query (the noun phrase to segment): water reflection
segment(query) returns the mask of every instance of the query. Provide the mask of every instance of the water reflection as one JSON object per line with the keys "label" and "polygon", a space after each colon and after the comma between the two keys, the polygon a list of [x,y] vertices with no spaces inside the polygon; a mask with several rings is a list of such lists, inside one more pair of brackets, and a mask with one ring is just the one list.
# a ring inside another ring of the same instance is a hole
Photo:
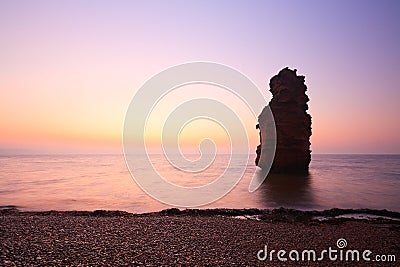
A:
{"label": "water reflection", "polygon": [[[127,168],[122,155],[38,155],[34,156],[0,156],[0,206],[14,205],[27,210],[89,210],[102,209],[123,210],[137,213],[142,212],[158,211],[170,207],[155,200],[145,193],[133,180]],[[253,177],[263,184],[251,194],[248,190],[256,167],[252,163],[243,178],[231,192],[219,200],[201,208],[256,208],[265,209],[281,207],[304,209],[357,208],[386,209],[400,212],[400,155],[314,155],[310,168],[311,175],[299,176],[293,175],[271,174],[262,182],[265,176]],[[176,175],[169,181],[186,186],[190,186],[206,184],[220,175],[225,168],[224,162],[229,161],[229,154],[227,158],[217,159],[216,164],[205,172],[195,174],[189,178]],[[158,169],[168,174],[171,168],[155,158]],[[237,165],[239,171],[241,166]]]}
{"label": "water reflection", "polygon": [[263,201],[265,201],[265,205],[271,207],[281,207],[302,209],[306,209],[315,206],[313,193],[311,189],[310,183],[312,178],[310,174],[303,175],[297,174],[269,174],[263,184],[261,185],[260,190],[262,193]]}

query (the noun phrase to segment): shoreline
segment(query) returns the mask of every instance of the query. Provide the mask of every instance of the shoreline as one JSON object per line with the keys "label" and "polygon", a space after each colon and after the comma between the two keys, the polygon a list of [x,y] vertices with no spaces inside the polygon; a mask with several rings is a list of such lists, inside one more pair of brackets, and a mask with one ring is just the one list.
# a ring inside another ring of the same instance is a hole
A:
{"label": "shoreline", "polygon": [[[371,257],[392,255],[395,261],[385,262],[383,266],[395,266],[400,259],[400,213],[382,210],[349,210],[333,209],[325,211],[301,211],[281,208],[272,210],[246,209],[191,209],[181,210],[173,208],[158,212],[135,214],[122,211],[63,211],[21,212],[14,208],[0,210],[0,266],[7,266],[148,266],[173,265],[230,266],[234,265],[259,266],[289,266],[293,265],[326,266],[382,266],[382,262],[365,261],[361,258],[357,261],[333,260],[326,257],[319,261],[317,259],[281,262],[276,256],[278,250],[292,251],[315,250],[318,258],[321,251],[331,248],[339,251],[337,245],[340,240],[345,240],[344,254],[348,250],[372,251]],[[355,214],[356,211],[385,217],[368,219],[337,218],[338,215]],[[265,250],[267,245],[268,252],[275,250],[274,258],[261,260],[256,255],[261,250]],[[321,215],[326,216],[326,220],[316,219]]]}
{"label": "shoreline", "polygon": [[296,222],[312,221],[322,217],[326,220],[338,220],[342,219],[347,220],[363,220],[363,218],[356,215],[365,215],[366,219],[370,218],[380,220],[396,220],[400,221],[400,212],[392,211],[384,209],[349,209],[335,208],[324,210],[303,210],[287,208],[262,209],[252,208],[235,209],[227,208],[218,208],[196,209],[190,208],[186,209],[170,208],[155,212],[133,213],[120,210],[102,210],[102,209],[90,211],[80,210],[67,210],[27,211],[21,211],[15,206],[10,205],[8,206],[0,206],[0,216],[7,215],[34,215],[45,216],[49,215],[56,216],[84,216],[101,217],[124,216],[131,217],[154,216],[221,216],[233,217],[242,216],[258,216],[258,220],[272,220],[276,219],[281,221]]}

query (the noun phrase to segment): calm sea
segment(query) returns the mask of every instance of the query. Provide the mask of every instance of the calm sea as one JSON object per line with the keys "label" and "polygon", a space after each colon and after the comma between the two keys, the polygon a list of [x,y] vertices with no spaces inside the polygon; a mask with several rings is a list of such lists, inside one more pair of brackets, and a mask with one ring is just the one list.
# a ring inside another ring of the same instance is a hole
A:
{"label": "calm sea", "polygon": [[[0,156],[0,207],[12,205],[22,210],[94,210],[98,209],[121,210],[138,213],[156,211],[170,207],[155,200],[142,191],[131,177],[125,163],[123,155],[37,155],[33,156]],[[286,207],[307,210],[337,208],[359,208],[386,209],[400,212],[400,155],[317,155],[313,154],[309,176],[292,176],[276,175],[270,176],[258,190],[252,193],[247,192],[255,167],[252,158],[243,177],[234,189],[224,197],[202,208],[267,208]],[[194,186],[211,182],[224,169],[227,155],[218,155],[217,159],[207,172],[194,174],[189,176],[182,175],[162,159],[162,155],[153,155],[158,168],[173,177],[175,183]]]}

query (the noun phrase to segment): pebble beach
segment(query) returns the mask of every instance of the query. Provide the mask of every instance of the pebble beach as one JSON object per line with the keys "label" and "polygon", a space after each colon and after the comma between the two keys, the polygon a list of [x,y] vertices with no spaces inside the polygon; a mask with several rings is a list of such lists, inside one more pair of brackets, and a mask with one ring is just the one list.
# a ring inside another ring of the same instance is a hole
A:
{"label": "pebble beach", "polygon": [[[328,266],[367,266],[396,266],[396,262],[355,261],[333,261],[326,257],[320,261],[307,260],[298,262],[289,259],[281,262],[274,253],[271,261],[268,257],[261,261],[256,254],[267,246],[269,250],[298,250],[313,249],[318,252],[331,247],[337,249],[337,241],[344,238],[347,243],[345,249],[372,250],[371,259],[376,255],[394,255],[399,261],[400,241],[400,222],[396,220],[377,219],[373,220],[338,219],[316,220],[308,213],[285,209],[269,211],[257,210],[184,210],[171,209],[155,213],[137,214],[115,211],[73,212],[21,212],[12,209],[0,211],[0,265],[5,266],[174,266],[289,266],[297,265]],[[258,256],[263,256],[264,251]]]}

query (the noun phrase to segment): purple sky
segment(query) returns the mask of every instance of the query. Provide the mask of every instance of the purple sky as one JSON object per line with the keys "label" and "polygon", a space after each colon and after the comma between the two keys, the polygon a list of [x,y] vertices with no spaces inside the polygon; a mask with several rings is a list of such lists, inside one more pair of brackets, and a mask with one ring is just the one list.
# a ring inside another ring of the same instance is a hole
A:
{"label": "purple sky", "polygon": [[400,1],[378,1],[0,1],[0,126],[0,151],[101,152],[120,152],[121,134],[125,112],[131,98],[144,81],[167,67],[189,61],[213,61],[232,66],[250,77],[265,93],[267,99],[271,98],[268,88],[268,80],[284,67],[297,68],[299,74],[305,75],[310,97],[310,112],[313,118],[312,150],[316,153],[400,153],[400,88],[398,79],[400,75]]}

